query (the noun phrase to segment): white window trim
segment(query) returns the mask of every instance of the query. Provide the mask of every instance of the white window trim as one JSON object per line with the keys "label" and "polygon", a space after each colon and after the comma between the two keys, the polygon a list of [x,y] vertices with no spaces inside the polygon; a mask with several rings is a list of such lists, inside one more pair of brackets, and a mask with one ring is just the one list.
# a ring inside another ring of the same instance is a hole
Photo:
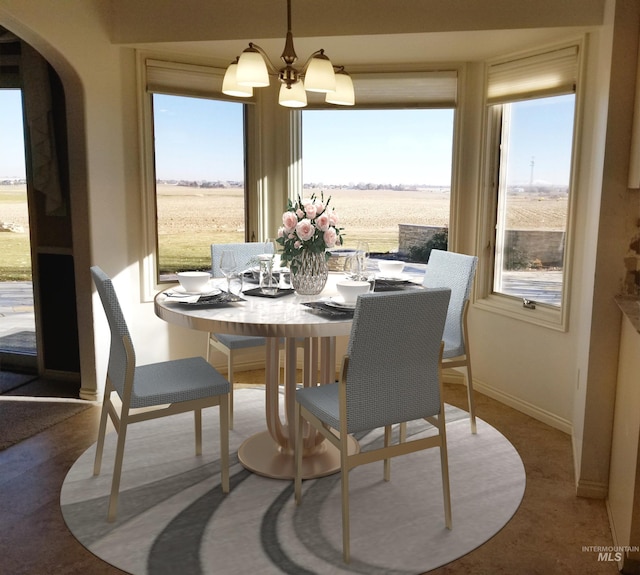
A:
{"label": "white window trim", "polygon": [[[532,53],[503,58],[505,62],[519,58],[534,57],[549,50],[576,47],[578,51],[577,76],[575,96],[574,128],[566,234],[565,253],[562,294],[562,304],[560,308],[537,302],[534,309],[526,308],[521,298],[500,294],[493,292],[494,240],[493,228],[497,207],[496,181],[499,156],[495,140],[499,131],[499,114],[491,110],[487,95],[487,88],[485,84],[485,104],[488,110],[483,121],[484,140],[481,163],[482,168],[477,228],[478,232],[477,241],[479,260],[476,276],[474,305],[480,309],[543,327],[564,332],[568,331],[572,277],[576,195],[579,188],[577,160],[580,156],[579,149],[582,108],[581,87],[580,79],[584,65],[584,38],[580,38],[561,46],[538,50]],[[488,81],[488,68],[496,62],[488,62],[485,83]],[[541,91],[540,97],[553,95]]]}

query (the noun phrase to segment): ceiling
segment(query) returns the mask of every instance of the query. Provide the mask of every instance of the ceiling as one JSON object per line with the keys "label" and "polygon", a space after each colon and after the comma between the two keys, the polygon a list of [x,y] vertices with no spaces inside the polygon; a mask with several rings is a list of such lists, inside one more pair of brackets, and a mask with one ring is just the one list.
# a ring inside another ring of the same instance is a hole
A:
{"label": "ceiling", "polygon": [[[603,20],[604,0],[529,0],[522,2],[506,0],[292,0],[292,28],[296,51],[301,61],[317,49],[324,48],[334,63],[350,65],[468,61],[477,61],[562,40],[601,25]],[[285,0],[117,0],[111,0],[111,36],[114,43],[141,48],[202,57],[226,63],[236,58],[251,40],[264,48],[275,63],[283,50],[287,24]]]}

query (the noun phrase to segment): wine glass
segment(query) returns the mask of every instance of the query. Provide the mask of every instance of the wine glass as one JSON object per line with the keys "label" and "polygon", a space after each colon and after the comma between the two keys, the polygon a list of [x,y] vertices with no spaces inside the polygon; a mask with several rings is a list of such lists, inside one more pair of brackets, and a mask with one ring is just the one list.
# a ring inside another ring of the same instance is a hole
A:
{"label": "wine glass", "polygon": [[365,275],[367,271],[370,252],[369,246],[368,242],[364,241],[358,241],[356,248],[356,252],[359,262],[359,270],[360,274]]}
{"label": "wine glass", "polygon": [[231,293],[230,292],[230,277],[237,269],[237,264],[234,252],[232,251],[226,250],[221,253],[220,265],[220,269],[222,273],[227,279],[227,292]]}
{"label": "wine glass", "polygon": [[267,237],[264,242],[264,253],[273,254],[275,254],[277,250],[277,244],[275,238]]}
{"label": "wine glass", "polygon": [[279,245],[275,238],[269,237],[265,239],[264,246],[264,254],[272,254],[272,262],[274,270],[278,271],[281,266],[281,254],[277,252],[279,252]]}

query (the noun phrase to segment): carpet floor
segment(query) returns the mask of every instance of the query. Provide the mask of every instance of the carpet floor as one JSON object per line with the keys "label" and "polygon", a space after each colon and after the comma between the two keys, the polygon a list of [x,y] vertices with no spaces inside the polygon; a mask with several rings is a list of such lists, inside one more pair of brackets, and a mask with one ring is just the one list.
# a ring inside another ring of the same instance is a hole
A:
{"label": "carpet floor", "polygon": [[23,385],[36,379],[37,375],[17,373],[4,371],[0,371],[0,394],[2,394],[15,389]]}
{"label": "carpet floor", "polygon": [[[118,518],[113,524],[105,521],[116,434],[107,435],[101,476],[91,476],[95,444],[76,460],[66,477],[59,497],[64,520],[75,537],[94,555],[131,574],[207,573],[225,575],[254,573],[406,575],[424,573],[464,555],[481,545],[500,531],[518,509],[525,490],[525,473],[522,461],[512,444],[496,429],[479,419],[477,435],[471,435],[466,412],[447,405],[447,429],[454,529],[445,529],[438,449],[433,449],[393,459],[390,483],[382,481],[382,463],[362,466],[350,472],[351,534],[352,561],[347,567],[341,558],[340,474],[303,482],[303,504],[295,506],[292,482],[270,479],[247,472],[237,461],[236,450],[244,439],[264,428],[264,391],[259,389],[236,390],[235,428],[231,433],[231,494],[223,497],[219,484],[217,408],[203,416],[205,444],[203,457],[193,455],[193,423],[189,414],[133,425],[128,432]],[[362,450],[381,439],[376,432],[359,438]],[[410,434],[430,433],[427,423],[412,422]]]}
{"label": "carpet floor", "polygon": [[41,432],[90,407],[89,402],[66,400],[57,400],[49,398],[24,398],[0,396],[0,451],[5,449]]}

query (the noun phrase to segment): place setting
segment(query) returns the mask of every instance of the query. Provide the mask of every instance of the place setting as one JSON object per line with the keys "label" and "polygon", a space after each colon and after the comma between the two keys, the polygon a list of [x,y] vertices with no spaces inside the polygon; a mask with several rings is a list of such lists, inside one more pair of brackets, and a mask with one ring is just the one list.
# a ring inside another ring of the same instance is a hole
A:
{"label": "place setting", "polygon": [[266,253],[258,256],[257,259],[258,265],[242,272],[242,278],[250,278],[250,282],[259,284],[259,286],[243,291],[243,294],[248,296],[272,298],[277,298],[293,294],[295,291],[290,284],[290,274],[289,269],[281,266],[280,254],[275,254]]}
{"label": "place setting", "polygon": [[209,272],[197,271],[185,271],[177,273],[179,285],[165,291],[166,301],[181,304],[192,306],[204,306],[221,305],[243,301],[245,300],[241,295],[242,291],[234,290],[231,277],[227,277],[228,283],[227,292],[211,284],[211,276]]}
{"label": "place setting", "polygon": [[405,262],[398,260],[378,260],[378,267],[379,271],[375,277],[375,287],[374,291],[378,292],[385,291],[392,291],[401,290],[407,288],[418,288],[422,286],[409,274],[403,272],[405,266]]}
{"label": "place setting", "polygon": [[338,318],[352,317],[356,306],[358,296],[373,291],[373,283],[369,281],[347,278],[336,282],[336,288],[339,295],[330,297],[319,301],[303,303],[303,305],[315,311]]}

